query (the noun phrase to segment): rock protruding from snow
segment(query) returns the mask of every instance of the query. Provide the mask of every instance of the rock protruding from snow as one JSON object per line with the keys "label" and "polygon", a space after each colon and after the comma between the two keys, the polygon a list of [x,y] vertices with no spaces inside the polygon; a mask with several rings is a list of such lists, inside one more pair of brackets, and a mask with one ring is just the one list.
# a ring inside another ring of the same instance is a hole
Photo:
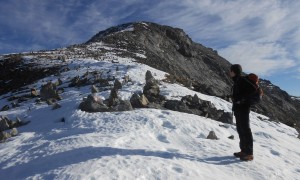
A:
{"label": "rock protruding from snow", "polygon": [[145,86],[144,87],[143,93],[147,96],[153,96],[155,97],[159,95],[160,91],[158,84],[157,84],[155,79],[151,79],[147,81]]}
{"label": "rock protruding from snow", "polygon": [[17,117],[15,121],[11,120],[4,116],[0,116],[0,142],[2,142],[11,137],[18,135],[18,132],[17,127],[25,125],[31,122],[29,121],[23,121]]}
{"label": "rock protruding from snow", "polygon": [[214,131],[210,131],[208,137],[207,135],[207,139],[216,140],[218,140],[218,138],[215,133]]}
{"label": "rock protruding from snow", "polygon": [[36,89],[34,88],[32,88],[31,91],[31,97],[37,97],[38,95],[38,93]]}
{"label": "rock protruding from snow", "polygon": [[147,70],[145,77],[146,82],[152,79],[154,79],[153,75],[152,75],[151,71]]}
{"label": "rock protruding from snow", "polygon": [[147,98],[144,94],[140,94],[134,93],[130,99],[131,104],[133,107],[134,108],[146,108],[148,106],[149,102]]}
{"label": "rock protruding from snow", "polygon": [[133,108],[129,100],[119,100],[119,101],[116,105],[111,107],[111,110],[114,111],[129,111],[133,110]]}
{"label": "rock protruding from snow", "polygon": [[114,86],[111,90],[111,92],[108,100],[105,100],[105,102],[107,102],[110,109],[110,111],[128,111],[133,110],[133,108],[129,100],[121,100],[118,95],[118,90],[123,87],[122,86],[121,84],[117,79],[114,84]]}
{"label": "rock protruding from snow", "polygon": [[202,116],[216,120],[221,122],[226,123],[232,124],[232,117],[231,113],[216,109],[216,108],[210,101],[206,101],[202,100],[195,94],[194,96],[189,95],[182,97],[181,101],[177,100],[167,100],[165,104],[165,108],[176,111],[188,113],[197,115]]}
{"label": "rock protruding from snow", "polygon": [[119,100],[118,93],[118,89],[114,88],[111,90],[111,91],[108,101],[108,106],[116,106],[120,101]]}
{"label": "rock protruding from snow", "polygon": [[91,95],[88,95],[88,97],[84,99],[82,103],[79,105],[79,109],[83,110],[81,111],[92,112],[107,112],[109,109],[103,102],[99,97]]}
{"label": "rock protruding from snow", "polygon": [[79,108],[83,111],[92,112],[101,112],[120,111],[128,111],[133,110],[133,108],[129,100],[124,100],[120,99],[118,95],[118,91],[122,88],[122,84],[117,80],[115,80],[114,86],[111,90],[109,98],[103,101],[100,97],[97,97],[95,93],[98,92],[95,86],[93,85],[91,89],[92,89],[92,94],[94,95],[90,95],[80,104]]}
{"label": "rock protruding from snow", "polygon": [[92,85],[91,90],[91,92],[92,94],[97,93],[99,92],[98,88],[94,85]]}
{"label": "rock protruding from snow", "polygon": [[143,89],[143,93],[151,103],[161,104],[165,99],[166,98],[158,93],[160,93],[160,89],[158,83],[158,81],[153,77],[151,72],[149,71],[147,71],[145,77],[146,83]]}
{"label": "rock protruding from snow", "polygon": [[122,84],[117,78],[114,83],[114,88],[117,89],[122,89]]}
{"label": "rock protruding from snow", "polygon": [[55,85],[51,82],[46,83],[48,84],[42,85],[42,87],[40,91],[40,95],[41,99],[46,101],[50,99],[62,100],[60,99],[62,99],[58,93],[57,93],[56,89],[56,85]]}

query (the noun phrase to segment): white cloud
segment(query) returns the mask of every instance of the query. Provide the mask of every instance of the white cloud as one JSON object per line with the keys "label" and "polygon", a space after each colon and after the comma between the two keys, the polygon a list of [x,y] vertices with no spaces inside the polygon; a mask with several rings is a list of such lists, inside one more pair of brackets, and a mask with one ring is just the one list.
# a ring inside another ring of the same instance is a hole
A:
{"label": "white cloud", "polygon": [[158,19],[160,22],[182,28],[193,35],[194,38],[201,39],[214,40],[216,39],[230,41],[243,41],[261,38],[265,39],[265,41],[276,41],[292,29],[298,27],[299,20],[298,11],[300,7],[300,2],[296,1],[285,4],[284,1],[272,0],[265,1],[257,0],[241,0],[231,1],[202,0],[204,1],[192,0],[181,1],[161,1],[157,6],[152,8],[147,11],[147,14],[154,19]]}
{"label": "white cloud", "polygon": [[245,72],[253,72],[263,76],[271,76],[274,72],[283,71],[296,65],[296,62],[288,57],[288,52],[282,47],[277,44],[273,43],[266,43],[252,42],[247,41],[241,42],[220,50],[219,53],[233,64],[238,63],[236,64],[241,64]]}
{"label": "white cloud", "polygon": [[275,73],[283,71],[296,66],[300,66],[300,29],[299,25],[300,19],[300,1],[292,0],[293,1],[275,0],[262,1],[260,0],[225,0],[221,1],[217,0],[206,0],[200,1],[196,0],[179,1],[164,1],[158,4],[156,8],[149,10],[148,14],[162,21],[160,22],[184,29],[194,40],[219,50],[220,54],[233,63],[239,63],[243,65],[247,71],[255,72],[265,76],[269,76]]}
{"label": "white cloud", "polygon": [[[89,2],[80,0],[69,0],[61,1],[57,0],[49,1],[30,0],[26,1],[12,1],[4,0],[0,8],[0,26],[16,31],[10,35],[15,37],[6,37],[6,39],[15,39],[21,36],[29,36],[34,44],[60,44],[63,46],[74,43],[79,43],[87,41],[90,37],[99,31],[118,24],[133,20],[148,20],[181,28],[188,33],[193,40],[216,49],[226,51],[226,56],[232,57],[236,54],[229,55],[230,52],[237,53],[234,49],[239,46],[243,47],[245,42],[257,43],[261,49],[254,50],[258,52],[272,48],[274,52],[279,49],[281,51],[276,53],[282,58],[286,59],[286,65],[284,62],[284,67],[290,67],[291,61],[300,59],[300,43],[299,17],[300,1],[292,0],[287,2],[283,0],[270,0],[266,1],[256,0],[186,0],[187,1],[175,0],[170,1],[164,0],[151,2],[134,0],[119,1],[115,0],[109,1],[93,1]],[[278,62],[283,62],[282,60],[272,59],[267,54],[273,54],[269,51],[255,59],[262,59],[270,65],[265,71],[261,70],[265,75],[270,71],[276,70]],[[2,13],[8,9],[14,9],[8,13]]]}

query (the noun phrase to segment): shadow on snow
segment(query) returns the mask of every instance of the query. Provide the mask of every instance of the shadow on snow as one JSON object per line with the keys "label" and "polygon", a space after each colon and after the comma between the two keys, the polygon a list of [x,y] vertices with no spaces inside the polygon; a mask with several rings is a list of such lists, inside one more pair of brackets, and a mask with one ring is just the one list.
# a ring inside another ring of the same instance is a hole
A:
{"label": "shadow on snow", "polygon": [[[234,163],[241,162],[232,156],[213,157],[202,159],[198,157],[190,155],[173,152],[163,151],[152,151],[141,149],[125,149],[109,147],[84,147],[76,149],[42,157],[36,157],[30,160],[26,163],[19,164],[12,167],[7,168],[1,168],[0,173],[1,177],[12,178],[24,178],[48,172],[52,170],[61,168],[69,165],[76,164],[87,161],[93,159],[97,159],[108,156],[117,156],[115,155],[124,156],[137,156],[156,157],[166,159],[183,159],[187,160],[194,161],[216,165],[226,165]],[[4,163],[1,163],[0,166],[3,167]]]}

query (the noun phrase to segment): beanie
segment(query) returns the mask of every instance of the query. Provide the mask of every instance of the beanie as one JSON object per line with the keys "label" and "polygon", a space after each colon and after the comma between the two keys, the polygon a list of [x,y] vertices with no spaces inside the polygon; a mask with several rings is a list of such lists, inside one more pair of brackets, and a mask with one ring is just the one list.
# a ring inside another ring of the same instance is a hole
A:
{"label": "beanie", "polygon": [[242,73],[242,69],[241,65],[237,64],[235,64],[231,66],[230,70],[236,74],[237,75],[241,75]]}

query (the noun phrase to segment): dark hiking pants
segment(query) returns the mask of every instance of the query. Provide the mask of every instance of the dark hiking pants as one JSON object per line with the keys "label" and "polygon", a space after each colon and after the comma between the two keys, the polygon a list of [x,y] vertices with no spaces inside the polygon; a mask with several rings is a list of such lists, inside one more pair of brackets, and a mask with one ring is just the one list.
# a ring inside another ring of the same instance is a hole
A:
{"label": "dark hiking pants", "polygon": [[244,105],[236,105],[234,109],[234,113],[236,120],[236,124],[237,130],[240,140],[240,147],[241,151],[247,154],[252,155],[253,155],[253,138],[250,126],[249,114],[250,112],[250,106]]}

